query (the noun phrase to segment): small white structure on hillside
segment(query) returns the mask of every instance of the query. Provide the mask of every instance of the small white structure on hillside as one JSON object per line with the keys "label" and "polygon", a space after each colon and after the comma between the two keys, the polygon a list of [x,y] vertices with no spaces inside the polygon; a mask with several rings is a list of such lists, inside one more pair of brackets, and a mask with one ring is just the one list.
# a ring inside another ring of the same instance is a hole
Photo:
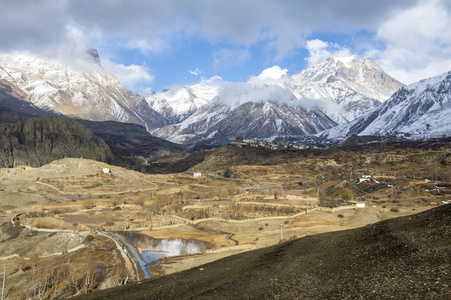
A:
{"label": "small white structure on hillside", "polygon": [[200,178],[202,174],[200,173],[202,172],[195,172],[193,176],[195,178]]}
{"label": "small white structure on hillside", "polygon": [[365,203],[364,202],[362,203],[356,203],[356,207],[359,208],[365,208]]}
{"label": "small white structure on hillside", "polygon": [[102,169],[103,173],[107,174],[110,173],[110,169],[108,168],[104,168]]}
{"label": "small white structure on hillside", "polygon": [[366,181],[370,181],[371,179],[371,175],[362,175],[361,179],[360,177],[359,180],[360,183]]}

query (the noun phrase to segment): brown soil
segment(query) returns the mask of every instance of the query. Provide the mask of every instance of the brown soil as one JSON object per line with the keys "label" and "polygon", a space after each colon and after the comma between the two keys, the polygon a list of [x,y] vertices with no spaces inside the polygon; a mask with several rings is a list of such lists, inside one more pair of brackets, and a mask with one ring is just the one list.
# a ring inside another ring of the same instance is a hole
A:
{"label": "brown soil", "polygon": [[[132,230],[159,238],[175,237],[205,241],[215,246],[214,250],[200,255],[191,255],[165,259],[149,270],[154,278],[197,267],[216,260],[247,251],[275,245],[280,242],[280,224],[283,223],[283,238],[291,240],[320,233],[350,229],[368,225],[379,221],[423,211],[450,201],[449,150],[424,150],[380,152],[281,152],[249,151],[245,149],[231,150],[226,147],[217,152],[211,150],[207,165],[199,166],[202,176],[194,179],[192,172],[173,174],[144,174],[85,159],[63,159],[39,168],[21,167],[0,170],[0,219],[6,224],[19,213],[19,224],[40,228],[2,232],[1,259],[8,268],[9,288],[17,287],[8,297],[18,296],[24,281],[33,277],[35,267],[45,272],[48,266],[65,275],[65,268],[71,269],[70,278],[58,275],[59,283],[46,293],[46,298],[59,298],[123,284],[136,279],[124,266],[125,257],[113,240],[104,235],[97,235],[96,230],[113,231]],[[350,206],[341,211],[341,193],[344,188],[350,190],[355,202],[365,202],[367,206],[363,209]],[[76,285],[87,275],[84,257],[89,255],[95,263],[90,265],[96,273],[95,281],[81,287]],[[91,242],[80,239],[64,244],[69,235],[61,230],[92,235],[96,238]],[[358,184],[357,179],[368,172],[378,181]],[[308,215],[304,214],[308,198],[310,209],[322,204],[322,211],[310,210]],[[27,287],[27,295],[43,282],[33,281]],[[233,167],[234,177],[225,179],[224,170]],[[37,251],[16,251],[22,243]],[[65,246],[72,248],[78,245],[86,247],[68,254]],[[103,174],[102,168],[109,168],[113,173]],[[67,280],[71,281],[72,288],[66,291]],[[223,160],[228,156],[236,156],[234,161]],[[28,264],[31,257],[40,263]],[[46,278],[54,278],[53,274],[47,273]],[[41,233],[48,229],[58,232]],[[260,159],[265,165],[255,163]]]}
{"label": "brown soil", "polygon": [[144,281],[137,285],[129,285],[80,296],[73,299],[358,299],[384,299],[388,298],[403,299],[409,298],[420,299],[449,299],[451,295],[451,255],[451,205],[445,205],[419,214],[383,221],[357,229],[315,235],[284,242],[278,245],[232,256],[182,272],[151,280]]}

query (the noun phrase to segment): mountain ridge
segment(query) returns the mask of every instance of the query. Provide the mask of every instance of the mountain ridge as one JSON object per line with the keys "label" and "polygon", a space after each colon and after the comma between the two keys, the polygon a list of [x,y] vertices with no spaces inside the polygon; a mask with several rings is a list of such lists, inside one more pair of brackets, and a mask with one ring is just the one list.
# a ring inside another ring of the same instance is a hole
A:
{"label": "mountain ridge", "polygon": [[165,125],[166,121],[162,116],[149,107],[145,99],[124,88],[117,79],[102,68],[100,64],[97,50],[87,48],[87,53],[83,59],[74,59],[69,63],[62,62],[56,59],[43,58],[27,53],[0,53],[0,78],[21,89],[30,103],[48,112],[61,114],[74,118],[81,118],[96,121],[105,121],[109,120],[142,124],[149,130]]}
{"label": "mountain ridge", "polygon": [[325,138],[338,139],[343,139],[352,135],[391,135],[399,133],[408,136],[421,138],[428,137],[439,137],[445,135],[449,135],[451,131],[451,126],[449,122],[451,118],[451,71],[443,74],[416,82],[400,89],[389,99],[380,106],[374,109],[363,116],[347,124],[338,126],[327,130],[320,135]]}
{"label": "mountain ridge", "polygon": [[[173,123],[153,131],[154,135],[179,143],[191,143],[203,140],[215,139],[219,142],[229,142],[237,136],[245,136],[249,138],[268,139],[292,135],[296,136],[313,135],[359,116],[381,104],[379,100],[387,98],[402,85],[383,71],[372,59],[362,59],[355,56],[348,58],[330,58],[324,62],[310,67],[297,75],[289,76],[277,66],[264,70],[260,75],[252,78],[246,83],[231,83],[212,80],[210,85],[206,83],[169,89],[146,98],[149,105],[159,112],[171,118]],[[240,113],[246,110],[246,114]]]}

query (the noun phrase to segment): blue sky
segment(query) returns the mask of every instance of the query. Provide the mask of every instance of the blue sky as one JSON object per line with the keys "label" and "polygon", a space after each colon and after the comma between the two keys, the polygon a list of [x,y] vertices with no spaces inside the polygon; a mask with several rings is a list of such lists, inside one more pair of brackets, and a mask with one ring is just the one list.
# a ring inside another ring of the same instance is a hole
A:
{"label": "blue sky", "polygon": [[38,1],[30,0],[15,1],[0,0],[0,52],[27,51],[35,54],[55,56],[60,50],[87,45],[98,50],[103,67],[118,78],[128,88],[141,94],[172,86],[193,84],[219,76],[225,81],[244,82],[266,69],[275,65],[288,70],[289,75],[299,73],[309,65],[320,62],[331,56],[346,56],[355,54],[363,58],[373,58],[392,76],[406,84],[451,70],[451,0],[383,0],[375,1],[353,0],[231,0],[225,1],[203,0],[45,0]]}

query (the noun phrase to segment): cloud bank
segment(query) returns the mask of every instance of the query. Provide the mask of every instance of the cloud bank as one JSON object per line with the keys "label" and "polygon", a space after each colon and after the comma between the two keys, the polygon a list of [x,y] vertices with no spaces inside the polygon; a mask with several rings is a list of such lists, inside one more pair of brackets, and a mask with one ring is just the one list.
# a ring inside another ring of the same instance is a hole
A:
{"label": "cloud bank", "polygon": [[[266,59],[275,63],[306,50],[309,54],[307,60],[310,65],[330,56],[351,52],[362,57],[369,56],[377,60],[392,75],[406,83],[447,71],[451,69],[451,4],[445,0],[381,0],[377,1],[337,0],[312,1],[308,0],[246,0],[213,1],[199,0],[126,0],[63,0],[59,1],[47,0],[36,1],[32,0],[11,1],[0,0],[1,13],[0,24],[0,51],[26,50],[39,54],[51,53],[59,48],[82,43],[96,48],[116,66],[110,68],[110,72],[119,77],[127,72],[134,71],[132,77],[147,81],[153,76],[144,67],[117,61],[123,51],[138,51],[145,56],[151,53],[164,53],[181,46],[189,39],[199,39],[217,46],[211,55],[212,65],[219,70],[225,66],[237,66],[249,61],[253,56],[252,47],[262,48]],[[368,38],[360,43],[352,39],[363,31]],[[347,40],[334,40],[333,35],[348,36]]]}

